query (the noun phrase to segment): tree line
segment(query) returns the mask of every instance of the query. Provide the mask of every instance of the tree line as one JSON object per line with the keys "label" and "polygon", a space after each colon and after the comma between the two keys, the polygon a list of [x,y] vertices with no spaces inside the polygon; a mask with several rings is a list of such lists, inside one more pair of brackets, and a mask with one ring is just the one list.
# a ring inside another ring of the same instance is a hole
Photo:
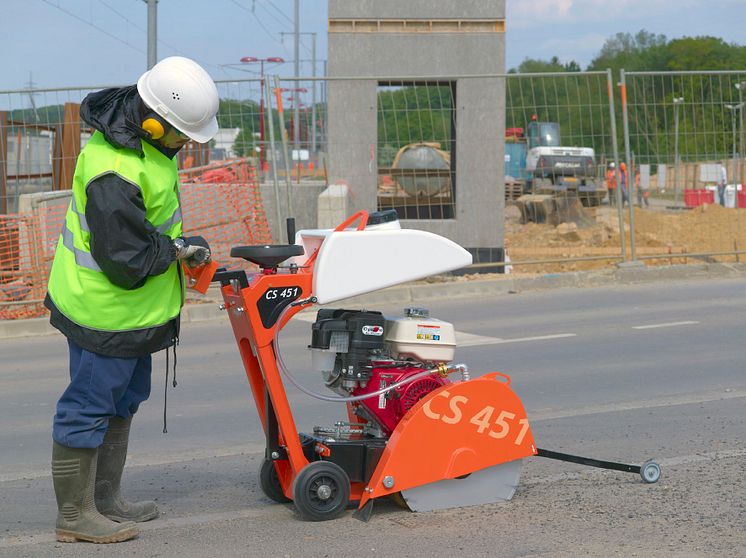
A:
{"label": "tree line", "polygon": [[[746,90],[746,46],[728,43],[717,37],[687,37],[669,40],[663,35],[643,31],[636,34],[618,33],[607,40],[585,71],[612,71],[618,146],[623,149],[620,88],[616,86],[623,68],[626,78],[631,150],[641,162],[672,163],[676,151],[683,160],[711,160],[728,157],[734,151],[743,152],[743,146],[740,114],[725,106],[736,105],[744,98],[742,87]],[[517,78],[508,84],[506,101],[509,126],[527,122],[532,108],[539,118],[560,122],[564,135],[571,144],[595,147],[598,153],[610,155],[610,121],[606,80],[585,75],[574,80],[570,74],[581,72],[580,65],[575,61],[563,62],[553,56],[550,60],[527,59],[508,72]],[[571,76],[555,79],[528,76],[521,78],[522,73],[568,72]],[[696,72],[691,74],[634,75],[634,72]]]}

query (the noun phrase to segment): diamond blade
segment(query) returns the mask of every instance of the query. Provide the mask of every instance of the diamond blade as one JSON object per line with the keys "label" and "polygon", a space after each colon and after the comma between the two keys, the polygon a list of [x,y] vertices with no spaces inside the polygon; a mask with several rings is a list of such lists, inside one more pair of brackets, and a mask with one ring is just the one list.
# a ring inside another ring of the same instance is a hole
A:
{"label": "diamond blade", "polygon": [[401,495],[411,511],[429,511],[507,501],[511,499],[519,483],[522,464],[522,458],[473,472],[465,478],[457,479],[447,479],[401,491]]}

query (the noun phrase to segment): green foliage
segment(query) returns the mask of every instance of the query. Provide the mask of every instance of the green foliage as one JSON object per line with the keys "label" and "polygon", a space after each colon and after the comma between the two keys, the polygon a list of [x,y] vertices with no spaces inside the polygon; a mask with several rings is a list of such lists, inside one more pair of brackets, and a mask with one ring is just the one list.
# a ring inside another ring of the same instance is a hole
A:
{"label": "green foliage", "polygon": [[[712,71],[717,70],[734,72],[730,74],[626,75],[631,149],[638,161],[651,163],[672,162],[676,149],[683,160],[720,159],[733,151],[731,114],[724,105],[738,100],[735,84],[746,81],[746,75],[737,73],[746,71],[746,48],[714,37],[686,37],[669,41],[665,36],[641,30],[637,34],[619,33],[608,39],[588,67],[587,71],[605,71],[610,68],[615,82],[621,68],[628,72]],[[555,56],[548,61],[526,60],[517,68],[510,71],[519,79],[508,81],[506,104],[507,108],[507,126],[525,126],[533,109],[540,119],[560,122],[563,144],[593,146],[600,157],[611,156],[610,131],[605,78],[600,76],[597,83],[593,77],[584,78],[584,83],[573,84],[569,78],[519,78],[520,74],[563,71],[563,66]],[[614,87],[618,146],[623,150],[623,136],[620,88]],[[675,110],[673,98],[685,98]],[[678,134],[675,134],[675,113],[678,112]]]}
{"label": "green foliage", "polygon": [[588,67],[590,71],[610,68],[616,72],[622,68],[626,71],[694,71],[717,70],[746,70],[746,47],[727,43],[719,38],[706,36],[681,38],[668,41],[664,35],[658,35],[642,30],[633,36],[628,33],[618,33],[606,41],[597,57],[593,59]]}
{"label": "green foliage", "polygon": [[527,58],[515,69],[511,69],[508,73],[536,73],[559,72],[576,72],[581,71],[579,64],[573,60],[567,63],[561,63],[558,57],[554,56],[548,61]]}
{"label": "green foliage", "polygon": [[241,130],[236,138],[233,147],[234,151],[240,156],[245,156],[254,155],[254,149],[259,141],[257,137],[259,130],[259,118],[260,116],[259,105],[256,101],[250,100],[239,101],[241,100],[221,99],[217,116],[219,126],[222,128],[240,128]]}
{"label": "green foliage", "polygon": [[746,54],[746,48],[728,44],[721,39],[712,37],[701,37],[691,38],[687,37],[669,42],[668,48],[670,55],[668,66],[668,70],[723,70],[746,69],[743,58]]}
{"label": "green foliage", "polygon": [[64,105],[51,105],[37,108],[35,112],[32,108],[9,111],[8,120],[30,124],[38,124],[52,127],[63,122],[64,114]]}
{"label": "green foliage", "polygon": [[519,127],[526,130],[534,115],[538,121],[555,122],[560,123],[561,145],[566,146],[594,148],[599,157],[612,156],[609,124],[610,116],[607,101],[607,87],[606,76],[600,75],[586,76],[582,75],[550,76],[524,76],[516,74],[507,78],[506,91],[506,128]]}
{"label": "green foliage", "polygon": [[394,86],[379,87],[377,106],[378,122],[378,142],[382,148],[378,150],[379,166],[390,166],[398,150],[405,145],[416,142],[438,142],[443,150],[449,152],[451,148],[454,111],[453,93],[450,85],[436,84],[426,85]]}
{"label": "green foliage", "polygon": [[601,71],[611,68],[615,74],[621,69],[628,71],[666,71],[670,56],[665,35],[658,35],[641,30],[634,36],[628,33],[618,33],[606,41],[597,57],[593,59],[587,69],[591,71]]}

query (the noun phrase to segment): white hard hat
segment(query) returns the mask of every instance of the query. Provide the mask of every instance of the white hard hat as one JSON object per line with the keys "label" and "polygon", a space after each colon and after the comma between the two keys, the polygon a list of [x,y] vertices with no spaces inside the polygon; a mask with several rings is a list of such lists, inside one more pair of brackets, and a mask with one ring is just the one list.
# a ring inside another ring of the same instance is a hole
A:
{"label": "white hard hat", "polygon": [[187,58],[175,56],[163,59],[140,77],[137,83],[137,90],[144,103],[173,126],[198,143],[206,143],[217,134],[218,126],[216,115],[219,105],[219,96],[214,82],[205,70],[195,62]]}
{"label": "white hard hat", "polygon": [[615,168],[615,164],[613,161],[609,163],[609,167],[611,168]]}

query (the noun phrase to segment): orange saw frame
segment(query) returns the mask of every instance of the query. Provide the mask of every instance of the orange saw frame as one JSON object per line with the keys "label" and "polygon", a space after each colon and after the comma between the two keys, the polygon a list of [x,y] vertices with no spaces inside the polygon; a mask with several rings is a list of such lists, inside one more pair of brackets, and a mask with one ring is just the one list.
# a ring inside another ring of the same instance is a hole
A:
{"label": "orange saw frame", "polygon": [[[510,380],[505,374],[493,372],[471,380],[451,383],[430,393],[410,409],[395,428],[369,477],[362,482],[351,482],[349,502],[358,502],[361,509],[372,499],[444,479],[452,479],[484,468],[534,455],[537,451],[524,408],[515,393],[509,388]],[[219,269],[214,262],[194,269],[185,269],[188,286],[204,292],[211,281],[220,281],[225,310],[228,314],[266,438],[266,459],[272,460],[283,495],[292,501],[294,480],[310,462],[302,445],[278,365],[274,342],[275,336],[297,312],[313,303],[313,273],[318,247],[301,266],[284,269],[275,267],[252,273]],[[368,212],[360,211],[335,229],[341,231],[360,218],[358,230],[364,230]],[[328,459],[332,450],[322,444],[314,446],[314,460]]]}

